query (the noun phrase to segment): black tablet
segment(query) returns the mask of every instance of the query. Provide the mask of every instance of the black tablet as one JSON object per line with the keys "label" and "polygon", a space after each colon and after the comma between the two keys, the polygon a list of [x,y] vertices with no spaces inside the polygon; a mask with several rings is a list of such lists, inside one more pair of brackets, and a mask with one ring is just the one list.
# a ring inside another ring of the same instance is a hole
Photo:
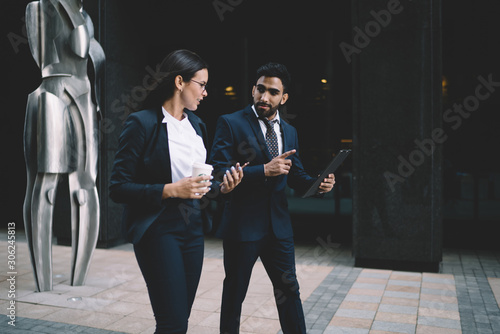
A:
{"label": "black tablet", "polygon": [[323,181],[329,174],[334,173],[336,169],[340,166],[347,156],[350,154],[351,150],[349,149],[344,149],[339,151],[339,152],[332,160],[324,170],[318,178],[306,192],[302,197],[303,198],[309,197],[317,194],[318,189],[320,185]]}

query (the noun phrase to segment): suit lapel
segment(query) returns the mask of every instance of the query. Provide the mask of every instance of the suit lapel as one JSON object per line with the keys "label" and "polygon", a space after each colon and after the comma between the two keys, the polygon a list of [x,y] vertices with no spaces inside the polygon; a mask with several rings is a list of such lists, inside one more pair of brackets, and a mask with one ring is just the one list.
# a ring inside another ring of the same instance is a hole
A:
{"label": "suit lapel", "polygon": [[210,155],[210,146],[208,142],[207,143],[208,137],[208,136],[205,124],[201,121],[199,117],[195,115],[192,111],[186,110],[186,114],[188,115],[188,119],[195,130],[196,133],[202,138],[205,148],[207,152],[207,160]]}
{"label": "suit lapel", "polygon": [[280,124],[282,134],[283,146],[283,153],[293,149],[293,147],[291,147],[292,144],[288,137],[289,133],[289,127],[287,123],[281,119]]}
{"label": "suit lapel", "polygon": [[194,115],[191,111],[187,111],[186,109],[186,114],[188,115],[188,119],[198,135],[203,139],[204,139],[204,135],[199,122],[192,116]]}
{"label": "suit lapel", "polygon": [[257,141],[258,150],[263,152],[267,159],[271,161],[272,157],[268,149],[258,120],[253,110],[250,105],[246,108],[244,112],[248,122],[249,122],[250,126]]}
{"label": "suit lapel", "polygon": [[157,128],[158,132],[157,141],[155,145],[158,148],[154,150],[161,152],[159,157],[160,161],[160,166],[162,173],[166,178],[172,182],[171,166],[168,138],[167,123],[162,123],[164,116],[162,110],[156,110],[157,114]]}

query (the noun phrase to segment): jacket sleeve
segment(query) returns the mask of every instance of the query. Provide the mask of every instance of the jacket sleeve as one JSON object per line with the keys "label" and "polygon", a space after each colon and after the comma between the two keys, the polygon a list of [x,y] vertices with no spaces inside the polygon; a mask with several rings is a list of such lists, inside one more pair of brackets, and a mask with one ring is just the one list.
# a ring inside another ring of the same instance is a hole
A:
{"label": "jacket sleeve", "polygon": [[[236,142],[230,125],[227,119],[223,116],[220,116],[217,122],[216,130],[209,160],[214,167],[214,175],[215,179],[220,181],[227,169],[239,162],[241,165],[248,161],[238,161],[238,159],[245,159],[244,155],[250,148],[241,147],[241,144]],[[248,182],[257,179],[264,179],[264,168],[262,164],[258,165],[253,165],[251,164],[244,169],[244,176],[242,182]]]}
{"label": "jacket sleeve", "polygon": [[295,154],[291,155],[290,157],[292,161],[292,166],[289,172],[287,182],[290,187],[295,190],[300,194],[305,193],[310,186],[315,182],[315,178],[311,177],[305,170],[302,164],[299,154],[298,138],[295,128],[294,131],[294,146],[297,150]]}
{"label": "jacket sleeve", "polygon": [[144,126],[135,114],[131,114],[126,121],[122,132],[119,139],[119,143],[111,175],[109,191],[110,191],[110,197],[114,202],[135,205],[139,205],[149,207],[161,207],[162,195],[164,184],[148,184],[140,182],[140,166],[146,144],[146,132]]}

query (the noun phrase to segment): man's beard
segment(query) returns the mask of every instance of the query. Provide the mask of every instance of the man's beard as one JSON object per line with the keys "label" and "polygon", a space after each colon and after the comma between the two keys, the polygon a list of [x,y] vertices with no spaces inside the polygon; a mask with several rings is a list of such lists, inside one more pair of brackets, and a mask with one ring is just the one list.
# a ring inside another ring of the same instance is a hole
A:
{"label": "man's beard", "polygon": [[[261,102],[257,102],[256,104],[255,102],[255,108],[257,113],[259,117],[264,117],[268,118],[276,113],[279,107],[279,105],[277,105],[274,107],[272,107],[272,105],[265,103]],[[260,106],[267,106],[270,108],[267,110],[263,110],[258,107]]]}

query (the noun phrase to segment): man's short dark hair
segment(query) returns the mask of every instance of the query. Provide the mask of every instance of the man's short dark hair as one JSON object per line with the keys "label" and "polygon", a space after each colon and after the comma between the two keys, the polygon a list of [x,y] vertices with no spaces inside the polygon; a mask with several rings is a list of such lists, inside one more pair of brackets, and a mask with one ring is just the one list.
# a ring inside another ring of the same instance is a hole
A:
{"label": "man's short dark hair", "polygon": [[257,72],[256,81],[262,76],[269,77],[275,77],[279,78],[282,82],[284,89],[284,93],[287,93],[290,86],[291,76],[287,69],[285,65],[272,62],[267,63],[258,68]]}

